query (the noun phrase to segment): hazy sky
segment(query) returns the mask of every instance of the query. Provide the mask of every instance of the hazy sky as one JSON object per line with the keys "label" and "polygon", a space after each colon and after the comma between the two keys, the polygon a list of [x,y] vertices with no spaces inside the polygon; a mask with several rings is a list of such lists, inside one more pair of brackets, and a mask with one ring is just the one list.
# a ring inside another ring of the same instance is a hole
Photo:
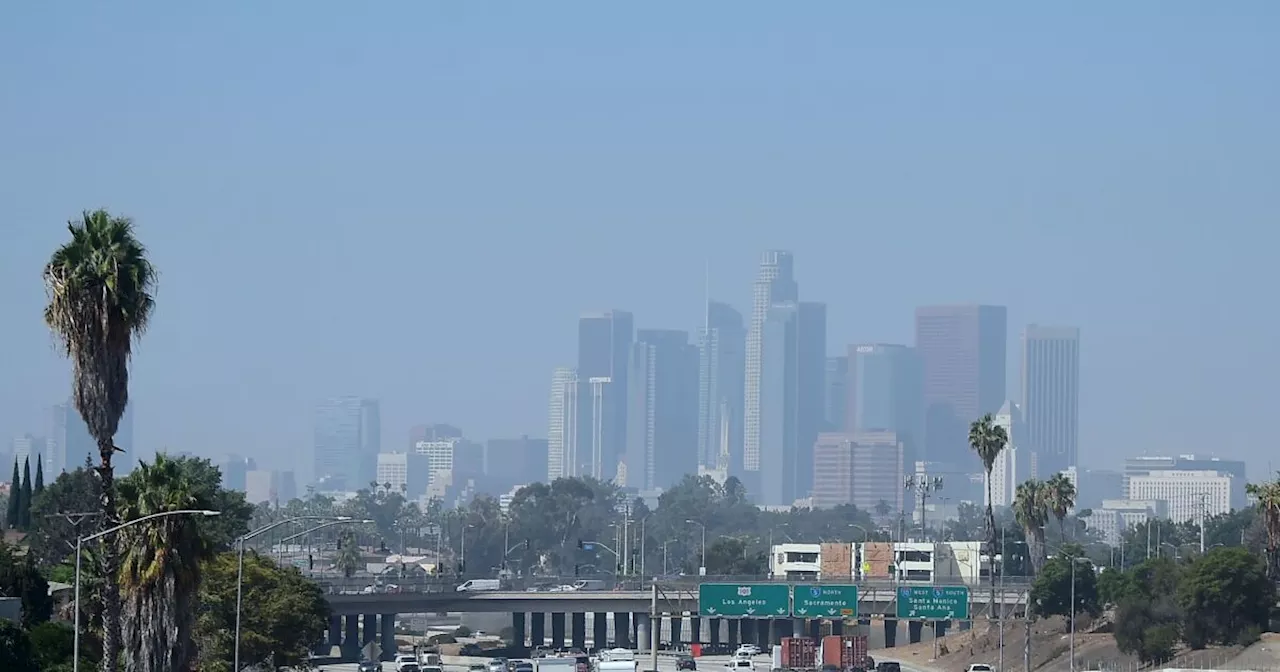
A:
{"label": "hazy sky", "polygon": [[3,3],[0,17],[0,437],[44,429],[48,406],[67,397],[69,374],[41,321],[41,268],[80,209],[102,207],[133,217],[161,272],[156,320],[135,359],[136,436],[144,456],[163,446],[217,457],[235,450],[283,467],[294,457],[309,474],[312,406],[322,397],[352,393],[382,399],[384,448],[403,446],[410,424],[447,420],[477,438],[527,433],[545,437],[551,368],[574,363],[578,312],[613,307],[634,311],[637,327],[696,328],[701,318],[704,264],[711,262],[713,295],[746,309],[758,254],[770,246],[793,250],[802,299],[828,301],[830,350],[857,341],[911,342],[917,304],[978,301],[1009,306],[1011,395],[1017,395],[1018,332],[1029,321],[1082,328],[1081,456],[1086,465],[1114,465],[1122,454],[1201,451],[1246,457],[1259,477],[1275,448],[1278,368],[1275,258],[1280,172],[1280,2],[989,3],[749,2],[298,2]]}

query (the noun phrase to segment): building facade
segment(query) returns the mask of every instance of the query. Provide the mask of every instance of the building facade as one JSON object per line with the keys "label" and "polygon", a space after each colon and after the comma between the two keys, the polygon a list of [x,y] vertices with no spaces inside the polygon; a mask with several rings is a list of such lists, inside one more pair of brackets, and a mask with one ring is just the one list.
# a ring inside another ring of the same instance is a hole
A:
{"label": "building facade", "polygon": [[626,481],[619,480],[618,485],[643,491],[674,486],[687,474],[698,473],[698,349],[688,343],[688,332],[674,330],[638,330],[628,364],[626,468]]}
{"label": "building facade", "polygon": [[579,321],[577,374],[580,381],[586,384],[585,399],[589,401],[588,411],[579,413],[579,437],[591,437],[590,452],[579,456],[591,458],[591,467],[587,473],[602,480],[614,478],[618,461],[625,449],[626,435],[626,410],[627,368],[634,336],[633,316],[629,311],[611,310],[605,312],[583,314]]}
{"label": "building facade", "polygon": [[[699,348],[698,457],[700,466],[721,473],[741,474],[742,464],[743,419],[746,331],[741,313],[724,303],[708,301],[706,323],[700,334]],[[722,456],[721,448],[726,442],[730,450]]]}
{"label": "building facade", "polygon": [[968,424],[987,413],[995,413],[1006,399],[1007,310],[1003,307],[983,305],[949,305],[918,308],[916,312],[916,347],[922,362],[925,429],[923,459],[976,467],[978,460],[967,444]]}
{"label": "building facade", "polygon": [[575,370],[571,368],[558,368],[554,371],[551,389],[549,411],[547,478],[548,483],[563,477],[574,477],[579,475],[579,469],[582,464],[578,449],[580,424],[579,413],[581,409],[579,394],[581,387]]}
{"label": "building facade", "polygon": [[1245,483],[1230,474],[1216,471],[1169,471],[1153,471],[1145,475],[1131,477],[1129,483],[1129,500],[1159,500],[1167,503],[1169,519],[1175,523],[1192,522],[1199,523],[1211,516],[1229,513],[1234,509],[1233,502],[1245,501]]}
{"label": "building facade", "polygon": [[1025,328],[1022,338],[1022,406],[1027,432],[1027,439],[1024,445],[1036,454],[1038,469],[1050,474],[1060,472],[1078,464],[1079,382],[1079,332],[1077,328],[1030,325]]}
{"label": "building facade", "polygon": [[799,386],[798,338],[799,316],[798,303],[778,303],[770,309],[761,331],[762,346],[758,380],[757,469],[753,472],[748,463],[746,471],[748,491],[754,494],[755,503],[762,506],[789,506],[802,495],[799,491],[799,434],[797,409]]}
{"label": "building facade", "polygon": [[549,440],[523,436],[518,438],[506,439],[491,439],[486,442],[484,452],[484,461],[485,487],[490,492],[504,492],[517,485],[529,483],[532,475],[549,472]]}
{"label": "building facade", "polygon": [[848,347],[849,360],[846,417],[852,433],[891,431],[905,447],[908,464],[918,458],[924,433],[923,372],[919,357],[914,348],[893,344],[856,344]]}
{"label": "building facade", "polygon": [[846,421],[848,402],[847,392],[849,373],[849,357],[845,356],[827,357],[824,388],[824,413],[823,432],[847,432],[853,430]]}
{"label": "building facade", "polygon": [[375,480],[377,455],[381,450],[381,432],[379,404],[376,400],[353,397],[341,397],[324,401],[317,407],[314,422],[314,480],[325,483],[328,489],[353,491],[366,487]]}
{"label": "building facade", "polygon": [[762,377],[764,373],[764,334],[767,321],[775,305],[798,302],[798,286],[794,279],[794,264],[791,252],[772,250],[763,253],[756,281],[753,286],[753,303],[746,343],[744,390],[743,466],[744,480],[758,483],[762,465]]}
{"label": "building facade", "polygon": [[[1019,447],[1024,441],[1025,430],[1020,407],[1011,401],[1007,401],[994,416],[994,424],[1004,429],[1008,440],[1005,449],[1000,452],[989,475],[984,475],[984,485],[983,500],[985,506],[989,491],[991,506],[1004,507],[1012,506],[1018,484],[1034,477],[1029,452]],[[991,482],[988,490],[985,480],[989,478]]]}
{"label": "building facade", "polygon": [[386,492],[407,495],[409,487],[409,473],[408,454],[403,452],[378,453],[376,467],[376,481],[379,487]]}

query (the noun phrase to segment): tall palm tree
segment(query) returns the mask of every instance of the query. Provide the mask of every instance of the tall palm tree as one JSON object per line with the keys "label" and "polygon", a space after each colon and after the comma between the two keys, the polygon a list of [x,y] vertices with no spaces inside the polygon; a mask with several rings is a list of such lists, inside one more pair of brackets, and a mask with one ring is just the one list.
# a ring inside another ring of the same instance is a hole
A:
{"label": "tall palm tree", "polygon": [[1066,540],[1065,529],[1065,518],[1075,505],[1077,492],[1075,486],[1065,474],[1058,472],[1044,482],[1046,500],[1045,504],[1048,510],[1059,522],[1062,538]]}
{"label": "tall palm tree", "polygon": [[[156,274],[141,243],[135,238],[131,221],[100,210],[83,213],[82,220],[68,223],[71,240],[54,251],[42,274],[49,297],[43,319],[59,340],[73,367],[73,402],[98,446],[103,529],[117,522],[112,456],[118,449],[112,441],[128,402],[128,367],[134,340],[144,334],[154,310],[153,292]],[[120,600],[116,581],[107,581],[103,596],[104,626],[102,672],[114,672],[120,649]],[[104,538],[101,555],[103,576],[114,576],[118,567],[118,554],[113,542]]]}
{"label": "tall palm tree", "polygon": [[361,551],[358,545],[355,534],[349,530],[344,530],[339,539],[339,549],[335,561],[335,568],[342,572],[345,578],[352,578],[359,567],[359,563],[362,558]]}
{"label": "tall palm tree", "polygon": [[[213,556],[213,548],[200,532],[198,519],[186,516],[170,516],[136,525],[121,532],[122,561],[119,576],[123,597],[122,637],[126,669],[139,672],[176,672],[188,670],[196,655],[193,640],[201,561]],[[136,470],[117,484],[123,520],[131,520],[156,513],[181,509],[208,509],[212,503],[197,495],[179,463],[158,454],[153,464],[140,463]]]}
{"label": "tall palm tree", "polygon": [[1271,482],[1256,484],[1251,483],[1246,485],[1246,491],[1257,499],[1257,510],[1261,514],[1267,539],[1266,553],[1267,557],[1267,572],[1269,577],[1274,578],[1280,577],[1280,478]]}
{"label": "tall palm tree", "polygon": [[1033,572],[1038,573],[1043,564],[1045,539],[1044,527],[1048,515],[1046,483],[1034,479],[1030,479],[1017,486],[1013,504],[1014,517],[1024,530],[1028,545]]}
{"label": "tall palm tree", "polygon": [[989,558],[994,558],[996,545],[994,512],[993,508],[992,471],[1000,453],[1004,450],[1008,442],[1008,436],[1003,426],[995,424],[993,414],[986,414],[971,424],[969,432],[969,445],[981,460],[986,474],[986,492],[985,526],[987,553]]}

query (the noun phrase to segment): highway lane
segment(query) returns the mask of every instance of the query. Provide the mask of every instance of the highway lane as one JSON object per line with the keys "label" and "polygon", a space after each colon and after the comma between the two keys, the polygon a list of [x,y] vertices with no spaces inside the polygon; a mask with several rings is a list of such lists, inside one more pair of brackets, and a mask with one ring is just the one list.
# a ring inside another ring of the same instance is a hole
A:
{"label": "highway lane", "polygon": [[[727,672],[727,666],[730,656],[704,656],[697,659],[698,672]],[[658,672],[677,672],[676,665],[677,658],[674,653],[660,652],[658,659]],[[321,666],[322,672],[358,672],[358,663],[342,663]],[[755,656],[756,670],[763,672],[768,670],[770,662],[767,655]],[[650,669],[650,654],[637,653],[638,669],[643,670]],[[445,672],[468,672],[468,665],[444,665]],[[387,662],[383,662],[383,672],[394,672],[394,664]],[[926,670],[909,670],[903,665],[904,672],[931,672]]]}

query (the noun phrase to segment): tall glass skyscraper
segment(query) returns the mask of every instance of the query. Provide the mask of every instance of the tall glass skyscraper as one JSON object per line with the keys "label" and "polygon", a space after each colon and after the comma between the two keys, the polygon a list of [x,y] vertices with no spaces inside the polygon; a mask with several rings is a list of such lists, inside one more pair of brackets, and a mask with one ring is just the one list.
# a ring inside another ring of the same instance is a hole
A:
{"label": "tall glass skyscraper", "polygon": [[758,275],[753,287],[753,307],[747,336],[744,387],[743,473],[746,480],[756,483],[761,470],[762,430],[762,384],[764,337],[765,323],[774,307],[780,304],[790,304],[793,311],[798,300],[798,286],[794,280],[793,257],[789,251],[771,250],[762,255]]}
{"label": "tall glass skyscraper", "polygon": [[644,491],[675,486],[686,474],[697,473],[697,411],[698,350],[689,343],[688,332],[675,330],[638,330],[629,363],[627,400],[626,485]]}
{"label": "tall glass skyscraper", "polygon": [[759,382],[758,458],[757,469],[753,474],[748,464],[747,474],[755,477],[748,487],[756,504],[763,506],[788,506],[797,498],[799,457],[797,415],[799,384],[798,338],[799,306],[794,302],[776,304],[769,310],[761,330],[762,349]]}
{"label": "tall glass skyscraper", "polygon": [[1036,454],[1037,472],[1045,477],[1078,465],[1079,330],[1075,328],[1028,325],[1022,334],[1022,371],[1023,411],[1027,435],[1027,442],[1019,447],[1027,447]]}
{"label": "tall glass skyscraper", "polygon": [[1003,306],[977,305],[949,305],[918,308],[916,312],[916,348],[922,361],[924,376],[925,434],[923,454],[916,458],[978,471],[981,465],[967,444],[968,425],[984,414],[997,412],[1005,402],[1006,376],[1007,313]]}
{"label": "tall glass skyscraper", "polygon": [[328,490],[356,490],[368,487],[376,478],[376,466],[377,456],[381,449],[379,403],[375,400],[356,397],[340,397],[323,401],[316,409],[314,425],[314,481],[325,485]]}
{"label": "tall glass skyscraper", "polygon": [[[698,448],[699,465],[727,474],[740,475],[742,466],[743,399],[744,391],[746,331],[741,313],[725,303],[708,301],[706,323],[700,334],[699,349]],[[721,464],[721,447],[728,439],[730,463]]]}
{"label": "tall glass skyscraper", "polygon": [[579,414],[579,458],[589,457],[592,465],[587,473],[605,481],[615,478],[618,459],[626,448],[626,400],[628,361],[633,341],[633,315],[628,311],[611,310],[601,313],[583,314],[579,321],[578,358],[577,375],[582,387],[578,396],[582,405]]}
{"label": "tall glass skyscraper", "polygon": [[923,375],[920,360],[915,350],[907,346],[892,344],[859,344],[848,347],[849,381],[846,392],[847,404],[846,415],[849,431],[858,434],[892,431],[904,447],[906,464],[911,465],[918,453],[920,440],[924,432],[923,393]]}

